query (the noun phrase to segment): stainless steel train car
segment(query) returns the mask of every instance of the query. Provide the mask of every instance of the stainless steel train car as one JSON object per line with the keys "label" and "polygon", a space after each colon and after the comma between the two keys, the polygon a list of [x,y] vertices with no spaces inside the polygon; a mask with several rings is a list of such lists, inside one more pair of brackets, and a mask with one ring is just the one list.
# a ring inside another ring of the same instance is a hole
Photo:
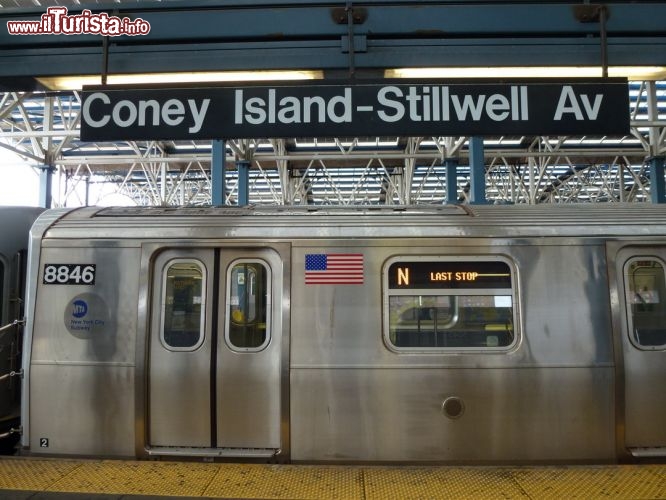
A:
{"label": "stainless steel train car", "polygon": [[31,207],[4,207],[0,208],[0,453],[11,452],[19,427],[20,365],[21,338],[20,333],[20,321],[23,317],[23,305],[25,285],[25,270],[29,233],[31,225],[43,209]]}
{"label": "stainless steel train car", "polygon": [[464,463],[620,461],[666,455],[666,206],[609,204],[601,205],[524,206],[156,208],[90,208],[46,212],[33,227],[30,254],[22,404],[22,454],[153,458],[258,459],[304,462],[447,462]]}

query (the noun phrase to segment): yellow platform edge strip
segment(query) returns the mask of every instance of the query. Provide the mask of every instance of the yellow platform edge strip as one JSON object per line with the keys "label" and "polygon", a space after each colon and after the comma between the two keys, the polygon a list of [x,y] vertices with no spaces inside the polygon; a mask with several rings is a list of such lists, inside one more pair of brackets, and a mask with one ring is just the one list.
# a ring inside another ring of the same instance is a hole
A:
{"label": "yellow platform edge strip", "polygon": [[138,461],[32,459],[8,457],[0,459],[0,490],[25,490],[45,492],[96,493],[136,495],[209,497],[213,498],[315,500],[455,499],[574,499],[612,498],[617,499],[666,499],[666,465],[543,466],[506,467],[402,466],[279,465]]}

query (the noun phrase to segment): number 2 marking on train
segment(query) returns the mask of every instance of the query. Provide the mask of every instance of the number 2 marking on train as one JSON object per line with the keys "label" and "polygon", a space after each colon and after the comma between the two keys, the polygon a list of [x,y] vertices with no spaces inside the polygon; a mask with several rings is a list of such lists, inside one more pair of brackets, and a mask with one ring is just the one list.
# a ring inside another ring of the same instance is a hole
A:
{"label": "number 2 marking on train", "polygon": [[42,448],[48,448],[49,446],[49,439],[47,438],[40,438],[39,441],[39,446]]}
{"label": "number 2 marking on train", "polygon": [[96,264],[44,264],[43,284],[80,285],[95,285]]}

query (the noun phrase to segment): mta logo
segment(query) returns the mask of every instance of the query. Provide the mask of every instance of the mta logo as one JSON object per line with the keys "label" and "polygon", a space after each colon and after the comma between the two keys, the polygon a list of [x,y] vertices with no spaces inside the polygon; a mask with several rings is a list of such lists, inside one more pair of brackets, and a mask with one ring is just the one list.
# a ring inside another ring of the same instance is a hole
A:
{"label": "mta logo", "polygon": [[72,316],[76,318],[81,318],[87,314],[88,308],[87,304],[84,300],[80,300],[80,299],[73,302]]}

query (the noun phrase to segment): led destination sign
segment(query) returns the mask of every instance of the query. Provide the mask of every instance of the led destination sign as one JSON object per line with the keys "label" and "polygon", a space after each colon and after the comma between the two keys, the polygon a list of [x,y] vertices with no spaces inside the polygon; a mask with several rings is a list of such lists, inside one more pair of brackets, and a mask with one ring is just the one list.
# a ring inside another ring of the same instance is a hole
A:
{"label": "led destination sign", "polygon": [[417,261],[415,262],[395,262],[390,265],[388,272],[388,283],[389,289],[511,289],[511,274],[509,266],[505,263],[500,261],[489,262],[483,261]]}
{"label": "led destination sign", "polygon": [[596,79],[561,82],[549,80],[506,83],[425,80],[417,82],[398,80],[341,84],[317,83],[294,86],[261,84],[238,87],[224,86],[181,88],[163,88],[84,87],[81,117],[81,139],[86,140],[212,139],[230,138],[319,137],[362,135],[414,136],[536,134],[627,134],[629,130],[629,94],[626,79]]}

